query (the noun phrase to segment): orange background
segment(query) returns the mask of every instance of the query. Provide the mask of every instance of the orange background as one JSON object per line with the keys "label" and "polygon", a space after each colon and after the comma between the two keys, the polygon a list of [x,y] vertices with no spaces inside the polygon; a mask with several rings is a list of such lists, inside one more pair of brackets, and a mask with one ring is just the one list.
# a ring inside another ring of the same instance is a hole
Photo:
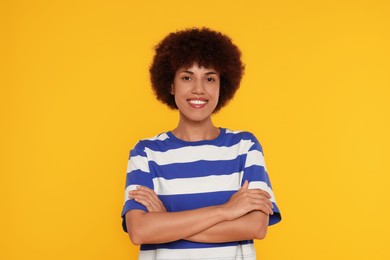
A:
{"label": "orange background", "polygon": [[207,26],[228,34],[241,49],[247,70],[239,92],[233,101],[214,118],[217,126],[253,131],[263,144],[268,168],[283,218],[281,223],[270,228],[266,240],[256,242],[259,259],[390,259],[389,159],[390,29],[390,1],[337,1],[282,0],[274,1],[159,1],[25,1],[17,0],[0,2],[0,86],[0,148],[0,196],[1,200],[0,229],[0,259],[135,259],[138,249],[132,245],[121,229],[121,211],[128,153],[137,140],[174,128],[178,118],[176,114],[157,102],[150,89],[148,70],[153,53],[153,46],[169,32],[193,26]]}

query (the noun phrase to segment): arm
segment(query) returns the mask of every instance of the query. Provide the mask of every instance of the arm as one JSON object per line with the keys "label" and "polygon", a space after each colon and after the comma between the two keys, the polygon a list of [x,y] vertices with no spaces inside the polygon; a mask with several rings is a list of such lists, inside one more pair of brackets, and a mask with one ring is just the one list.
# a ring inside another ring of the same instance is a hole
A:
{"label": "arm", "polygon": [[139,210],[132,210],[126,213],[126,223],[130,238],[135,245],[144,244],[164,243],[178,240],[200,232],[228,218],[226,212],[219,205],[214,207],[210,207],[187,211],[177,212],[149,212],[149,213]]}
{"label": "arm", "polygon": [[[248,182],[245,182],[242,188],[232,196],[228,202],[222,205],[181,212],[166,213],[164,207],[161,202],[153,191],[145,187],[139,187],[139,189],[130,193],[130,197],[147,207],[149,213],[141,211],[131,211],[126,214],[126,220],[131,240],[136,244],[145,243],[160,243],[184,239],[200,242],[220,242],[233,241],[256,238],[262,238],[265,234],[268,222],[268,214],[272,214],[272,205],[269,201],[269,194],[261,190],[247,190]],[[267,213],[263,213],[259,210],[261,210]]]}
{"label": "arm", "polygon": [[232,221],[227,221],[221,222],[207,229],[192,236],[186,238],[186,240],[197,242],[221,243],[226,242],[246,240],[257,239],[264,239],[266,235],[268,228],[269,215],[264,213],[261,211],[253,211],[239,218]]}

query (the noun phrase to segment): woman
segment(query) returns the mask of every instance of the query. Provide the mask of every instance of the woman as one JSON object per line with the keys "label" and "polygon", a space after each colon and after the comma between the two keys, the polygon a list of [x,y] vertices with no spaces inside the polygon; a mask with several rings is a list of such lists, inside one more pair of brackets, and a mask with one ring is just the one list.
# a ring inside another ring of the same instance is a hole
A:
{"label": "woman", "polygon": [[215,126],[212,121],[212,115],[226,105],[238,89],[244,70],[239,49],[224,35],[206,28],[199,29],[195,28],[171,33],[158,44],[150,70],[152,86],[158,99],[173,109],[177,109],[180,117],[177,127],[171,131],[165,132],[152,138],[139,141],[131,152],[128,164],[125,195],[125,202],[122,213],[124,231],[128,231],[131,241],[136,245],[141,245],[139,259],[257,259],[252,239],[263,239],[267,232],[267,227],[282,220],[276,204],[265,166],[261,145],[251,133],[233,131]]}

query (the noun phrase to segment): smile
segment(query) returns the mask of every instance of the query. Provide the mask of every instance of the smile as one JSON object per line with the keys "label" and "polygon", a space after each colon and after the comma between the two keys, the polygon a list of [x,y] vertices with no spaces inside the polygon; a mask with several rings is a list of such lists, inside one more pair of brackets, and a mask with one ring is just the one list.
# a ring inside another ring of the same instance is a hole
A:
{"label": "smile", "polygon": [[204,107],[207,103],[208,102],[207,100],[193,99],[189,99],[188,101],[191,106],[196,108],[200,108]]}
{"label": "smile", "polygon": [[201,100],[190,100],[188,101],[190,104],[199,105],[203,105],[207,103],[207,101]]}

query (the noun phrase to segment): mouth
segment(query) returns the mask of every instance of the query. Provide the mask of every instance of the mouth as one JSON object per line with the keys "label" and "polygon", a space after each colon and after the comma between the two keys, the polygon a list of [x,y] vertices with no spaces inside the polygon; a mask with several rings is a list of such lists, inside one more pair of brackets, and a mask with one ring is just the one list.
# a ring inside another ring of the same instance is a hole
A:
{"label": "mouth", "polygon": [[198,108],[203,108],[208,102],[208,100],[200,99],[189,99],[187,100],[191,107]]}

